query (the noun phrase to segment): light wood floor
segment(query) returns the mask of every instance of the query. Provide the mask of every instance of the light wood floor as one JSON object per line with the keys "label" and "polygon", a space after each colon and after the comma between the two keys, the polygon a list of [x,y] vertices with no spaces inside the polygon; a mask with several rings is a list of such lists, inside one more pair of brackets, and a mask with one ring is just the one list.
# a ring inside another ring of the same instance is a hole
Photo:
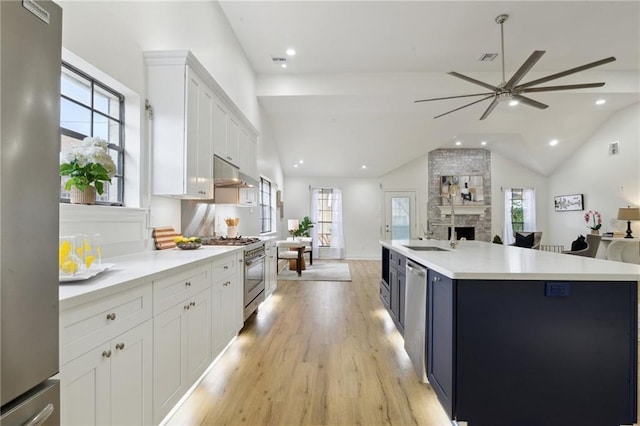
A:
{"label": "light wood floor", "polygon": [[381,303],[378,295],[380,271],[380,261],[348,261],[353,282],[279,281],[277,290],[247,322],[239,337],[214,366],[195,392],[167,423],[174,425],[307,425],[377,425],[381,424],[443,426],[451,424],[428,385],[420,383],[404,350],[402,339]]}

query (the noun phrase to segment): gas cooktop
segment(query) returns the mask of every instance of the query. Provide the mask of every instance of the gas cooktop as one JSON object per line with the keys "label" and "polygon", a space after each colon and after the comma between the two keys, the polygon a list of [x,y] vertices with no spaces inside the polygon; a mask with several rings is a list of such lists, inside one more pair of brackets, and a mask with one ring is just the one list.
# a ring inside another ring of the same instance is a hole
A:
{"label": "gas cooktop", "polygon": [[203,245],[213,245],[236,246],[242,246],[252,244],[261,241],[258,237],[237,237],[233,238],[223,237],[202,237],[201,239]]}

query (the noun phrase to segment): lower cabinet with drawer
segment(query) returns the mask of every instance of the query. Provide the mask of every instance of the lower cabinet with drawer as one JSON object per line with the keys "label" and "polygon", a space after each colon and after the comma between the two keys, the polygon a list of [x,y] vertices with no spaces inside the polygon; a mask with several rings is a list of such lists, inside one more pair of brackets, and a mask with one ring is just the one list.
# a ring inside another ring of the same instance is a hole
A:
{"label": "lower cabinet with drawer", "polygon": [[60,313],[61,359],[60,377],[61,383],[61,424],[78,425],[110,424],[117,425],[127,424],[146,425],[152,424],[152,355],[151,284],[149,283],[104,299],[80,305]]}
{"label": "lower cabinet with drawer", "polygon": [[242,314],[243,302],[239,288],[242,284],[242,254],[234,253],[214,258],[213,265],[212,306],[211,328],[212,334],[212,354],[213,358],[217,357],[228,344],[237,334],[242,326]]}
{"label": "lower cabinet with drawer", "polygon": [[[211,266],[208,265],[184,272],[177,273],[154,282],[154,306],[165,308],[154,312],[153,349],[153,385],[154,391],[153,416],[154,422],[158,425],[211,363],[211,315],[212,311],[211,286]],[[169,307],[166,299],[156,298],[157,293],[166,294],[169,288],[182,289],[177,292],[173,291],[173,304]],[[201,291],[194,294],[193,288]]]}

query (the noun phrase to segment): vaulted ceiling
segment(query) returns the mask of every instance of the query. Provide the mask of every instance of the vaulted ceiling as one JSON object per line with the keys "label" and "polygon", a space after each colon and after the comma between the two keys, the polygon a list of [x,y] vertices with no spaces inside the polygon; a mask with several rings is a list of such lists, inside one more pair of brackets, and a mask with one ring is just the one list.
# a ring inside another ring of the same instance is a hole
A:
{"label": "vaulted ceiling", "polygon": [[[598,129],[613,113],[640,100],[640,2],[634,1],[509,1],[221,1],[221,5],[257,76],[257,96],[271,123],[286,176],[378,177],[438,147],[455,147],[458,140],[464,148],[486,147],[542,174],[549,175]],[[522,104],[513,107],[501,102],[486,120],[478,120],[489,104],[488,100],[436,119],[432,117],[481,98],[468,98],[420,103],[413,100],[486,92],[484,88],[446,74],[452,70],[497,86],[502,81],[501,56],[487,63],[478,60],[483,53],[500,53],[500,26],[494,21],[498,14],[510,15],[504,26],[506,77],[507,81],[535,49],[547,52],[521,82],[526,82],[614,55],[617,61],[556,80],[546,85],[606,82],[605,87],[570,91],[527,94],[531,98],[549,105],[544,111]],[[286,69],[274,63],[271,57],[287,57]],[[295,48],[295,56],[287,56],[286,49]],[[606,99],[605,105],[595,105],[597,99]],[[557,146],[548,146],[551,139],[559,140]]]}

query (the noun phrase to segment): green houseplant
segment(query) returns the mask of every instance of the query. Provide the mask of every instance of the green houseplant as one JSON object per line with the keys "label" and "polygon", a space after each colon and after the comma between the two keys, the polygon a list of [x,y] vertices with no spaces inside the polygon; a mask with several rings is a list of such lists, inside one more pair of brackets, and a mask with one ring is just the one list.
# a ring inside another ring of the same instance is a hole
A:
{"label": "green houseplant", "polygon": [[95,191],[99,194],[104,193],[104,182],[111,182],[111,178],[115,175],[116,167],[108,151],[108,143],[100,138],[87,137],[79,144],[73,145],[64,150],[61,154],[60,176],[70,176],[65,185],[65,190],[72,190],[72,204],[74,201],[74,187],[79,193],[91,192],[95,202]]}
{"label": "green houseplant", "polygon": [[293,236],[296,237],[310,237],[310,231],[312,227],[313,229],[313,224],[308,216],[305,216],[301,222],[299,224],[298,229],[293,232]]}

